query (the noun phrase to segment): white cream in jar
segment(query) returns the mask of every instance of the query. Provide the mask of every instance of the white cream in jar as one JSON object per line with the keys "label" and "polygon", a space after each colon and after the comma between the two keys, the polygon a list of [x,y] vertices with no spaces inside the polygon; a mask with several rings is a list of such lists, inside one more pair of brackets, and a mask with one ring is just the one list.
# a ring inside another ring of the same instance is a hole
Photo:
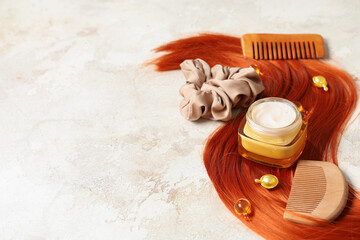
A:
{"label": "white cream in jar", "polygon": [[[274,136],[282,138],[286,136],[286,140],[284,139],[280,141],[283,143],[288,143],[292,140],[291,137],[295,137],[296,133],[299,129],[302,123],[302,118],[297,106],[293,103],[285,99],[275,98],[267,98],[267,99],[258,100],[257,104],[253,104],[253,107],[249,109],[247,116],[248,124],[257,134],[255,135],[274,137]],[[274,138],[273,140],[275,144],[280,144]]]}
{"label": "white cream in jar", "polygon": [[293,123],[296,118],[296,113],[293,108],[293,107],[286,103],[280,102],[271,101],[269,102],[264,102],[260,104],[255,106],[252,111],[252,119],[258,124],[265,127],[272,128],[280,128],[285,127]]}

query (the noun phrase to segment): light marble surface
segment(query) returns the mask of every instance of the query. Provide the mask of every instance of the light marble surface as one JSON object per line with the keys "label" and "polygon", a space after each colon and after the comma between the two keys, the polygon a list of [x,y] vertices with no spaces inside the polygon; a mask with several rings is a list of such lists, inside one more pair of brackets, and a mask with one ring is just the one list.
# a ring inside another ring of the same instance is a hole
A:
{"label": "light marble surface", "polygon": [[[314,32],[322,34],[326,38],[330,53],[329,62],[345,69],[357,79],[360,75],[359,60],[360,41],[358,12],[360,1],[340,1],[330,0],[310,1],[268,0],[217,1],[213,0],[183,1],[47,0],[0,0],[0,239],[24,239],[29,240],[64,239],[261,239],[235,219],[222,205],[207,176],[201,156],[205,138],[221,123],[208,121],[193,123],[183,119],[178,109],[181,98],[177,92],[185,80],[179,71],[158,73],[142,64],[155,56],[150,50],[163,43],[200,32],[217,32],[238,36],[250,32],[276,32],[291,33]],[[340,149],[340,165],[353,185],[360,186],[360,120],[356,117],[343,137]]]}

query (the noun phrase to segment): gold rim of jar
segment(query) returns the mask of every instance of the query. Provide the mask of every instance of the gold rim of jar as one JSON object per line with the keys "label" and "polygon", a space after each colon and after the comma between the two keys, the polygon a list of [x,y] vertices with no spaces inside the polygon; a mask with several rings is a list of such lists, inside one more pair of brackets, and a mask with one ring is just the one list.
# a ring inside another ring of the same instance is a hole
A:
{"label": "gold rim of jar", "polygon": [[[302,117],[300,112],[297,106],[292,102],[286,99],[277,97],[267,97],[269,98],[264,98],[256,101],[252,104],[250,106],[247,112],[246,117],[247,122],[250,128],[256,132],[263,135],[270,136],[280,136],[288,134],[296,130],[301,126],[302,122]],[[252,111],[254,107],[265,102],[280,102],[288,104],[295,112],[296,116],[293,122],[286,126],[277,128],[271,128],[263,126],[255,122],[253,118],[252,117]]]}

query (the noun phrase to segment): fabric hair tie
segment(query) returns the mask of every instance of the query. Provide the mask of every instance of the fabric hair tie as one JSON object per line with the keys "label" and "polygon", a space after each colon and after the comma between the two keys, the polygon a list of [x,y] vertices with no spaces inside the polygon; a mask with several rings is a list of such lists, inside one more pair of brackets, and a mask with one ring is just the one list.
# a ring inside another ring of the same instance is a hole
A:
{"label": "fabric hair tie", "polygon": [[186,79],[186,83],[180,88],[180,93],[184,98],[180,105],[181,114],[187,119],[193,121],[197,120],[201,117],[214,120],[220,120],[227,121],[231,119],[231,109],[234,107],[247,107],[255,100],[256,96],[264,90],[263,84],[259,76],[252,67],[246,68],[232,67],[217,65],[211,68],[203,59],[196,59],[194,60],[185,60],[180,65],[182,71]]}

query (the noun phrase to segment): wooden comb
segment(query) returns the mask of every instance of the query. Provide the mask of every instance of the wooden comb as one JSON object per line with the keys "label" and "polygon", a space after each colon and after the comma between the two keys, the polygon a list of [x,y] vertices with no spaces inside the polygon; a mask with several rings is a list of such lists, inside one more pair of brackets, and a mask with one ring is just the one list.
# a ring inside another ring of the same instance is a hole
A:
{"label": "wooden comb", "polygon": [[322,36],[317,34],[246,34],[242,36],[242,42],[243,54],[244,56],[259,60],[272,60],[295,59],[312,59],[323,58],[325,54],[324,42]]}
{"label": "wooden comb", "polygon": [[301,160],[298,163],[293,180],[291,190],[284,215],[284,219],[299,223],[311,225],[317,225],[322,222],[329,222],[339,216],[346,204],[348,193],[348,185],[340,169],[334,164],[329,162]]}

